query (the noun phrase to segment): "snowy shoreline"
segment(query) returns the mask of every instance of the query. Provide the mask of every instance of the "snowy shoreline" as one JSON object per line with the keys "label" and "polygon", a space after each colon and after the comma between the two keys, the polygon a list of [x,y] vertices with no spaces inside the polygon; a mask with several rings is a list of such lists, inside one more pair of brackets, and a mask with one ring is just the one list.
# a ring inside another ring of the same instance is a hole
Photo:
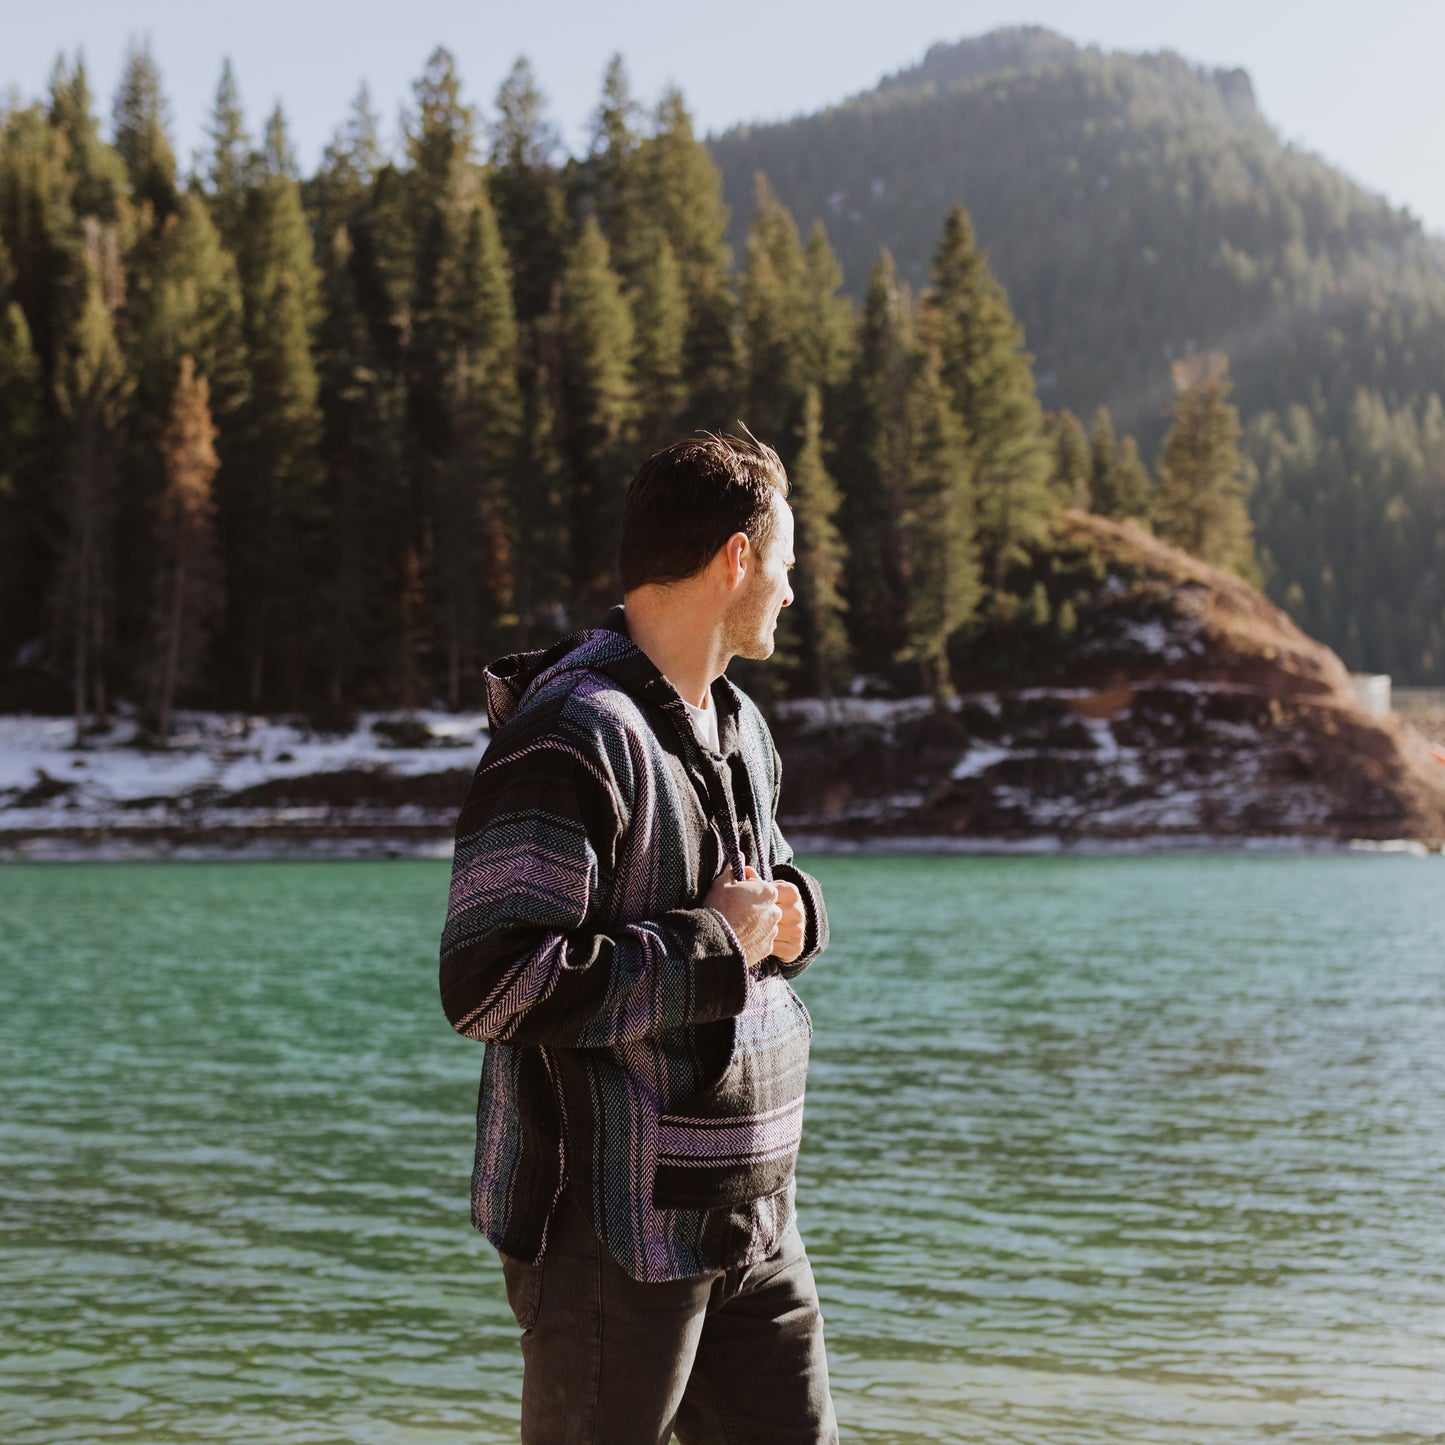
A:
{"label": "snowy shoreline", "polygon": [[[122,714],[106,735],[75,749],[70,719],[35,716],[0,716],[0,862],[450,858],[457,811],[488,738],[485,715],[433,711],[361,714],[347,733],[322,733],[299,722],[208,712],[181,712],[170,747],[147,746],[133,713]],[[819,815],[803,810],[783,826],[798,853],[867,856],[932,855],[1095,857],[1194,854],[1261,856],[1341,854],[1361,851],[1426,856],[1433,850],[1410,838],[1360,841],[1293,830],[1262,834],[1192,828],[1156,829],[1166,797],[1148,795],[1112,820],[1118,836],[1057,828],[1041,807],[1035,830],[985,833],[910,831],[876,799],[819,827]],[[931,699],[852,700],[828,706],[828,721],[880,732],[884,747],[893,731],[929,714]],[[974,737],[950,760],[952,780],[971,779],[1020,752]],[[1099,720],[1076,722],[1093,748],[1068,752],[1075,767],[1129,763]],[[820,706],[804,701],[778,707],[778,724],[806,730],[821,723]],[[1077,689],[1029,689],[1023,700],[1049,699]],[[998,708],[991,694],[975,694],[970,705]]]}

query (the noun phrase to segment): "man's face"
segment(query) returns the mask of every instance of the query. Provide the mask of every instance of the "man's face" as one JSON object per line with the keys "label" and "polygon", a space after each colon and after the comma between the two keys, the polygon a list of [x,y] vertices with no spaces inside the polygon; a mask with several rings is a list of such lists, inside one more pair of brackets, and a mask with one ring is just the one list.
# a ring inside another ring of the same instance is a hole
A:
{"label": "man's face", "polygon": [[775,514],[774,529],[763,557],[750,548],[745,576],[734,597],[725,620],[725,643],[730,655],[759,660],[767,659],[774,651],[774,636],[779,614],[794,599],[788,575],[794,563],[794,524],[792,510],[781,498],[775,496],[772,503]]}

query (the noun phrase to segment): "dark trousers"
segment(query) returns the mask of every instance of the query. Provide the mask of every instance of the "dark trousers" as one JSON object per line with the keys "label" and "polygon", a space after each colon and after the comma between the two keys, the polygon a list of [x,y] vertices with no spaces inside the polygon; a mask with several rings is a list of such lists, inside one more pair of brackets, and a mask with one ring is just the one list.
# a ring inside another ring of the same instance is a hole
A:
{"label": "dark trousers", "polygon": [[582,1209],[565,1193],[551,1224],[543,1263],[531,1266],[502,1256],[508,1299],[523,1331],[522,1441],[533,1445],[665,1445],[674,1431],[682,1445],[823,1445],[839,1438],[829,1390],[821,1317],[813,1274],[796,1228],[790,1229],[770,1258],[752,1266],[653,1285],[633,1280],[606,1254]]}

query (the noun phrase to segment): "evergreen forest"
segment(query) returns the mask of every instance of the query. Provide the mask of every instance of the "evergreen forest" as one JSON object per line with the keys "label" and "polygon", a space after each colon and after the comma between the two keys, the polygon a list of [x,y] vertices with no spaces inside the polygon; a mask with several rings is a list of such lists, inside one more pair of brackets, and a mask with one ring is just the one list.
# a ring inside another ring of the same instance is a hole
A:
{"label": "evergreen forest", "polygon": [[[488,108],[469,101],[451,54],[438,48],[414,83],[399,143],[388,145],[364,88],[311,176],[301,175],[280,107],[254,130],[230,65],[222,68],[204,150],[188,173],[177,161],[160,74],[144,46],[130,53],[105,136],[81,61],[61,57],[44,100],[0,111],[0,661],[61,687],[83,733],[128,698],[163,738],[179,704],[307,713],[340,724],[359,707],[478,706],[486,661],[595,622],[616,598],[615,551],[623,492],[642,457],[681,435],[746,426],[784,456],[797,520],[796,604],[784,614],[779,660],[748,686],[819,696],[857,685],[949,695],[974,630],[999,622],[1067,639],[1072,614],[1035,581],[1057,509],[1073,505],[1140,522],[1211,561],[1270,583],[1321,634],[1414,681],[1442,676],[1441,606],[1403,626],[1398,591],[1429,592],[1445,558],[1439,500],[1445,421],[1437,398],[1356,389],[1341,419],[1331,393],[1238,414],[1227,347],[1201,346],[1129,360],[1159,396],[1159,419],[1100,401],[1049,411],[1019,320],[976,235],[967,188],[935,206],[923,269],[878,244],[864,257],[841,252],[821,219],[802,229],[760,169],[731,211],[719,168],[676,91],[645,108],[632,94],[620,58],[606,72],[584,155],[563,151],[528,63],[518,60]],[[1361,573],[1385,524],[1400,544],[1372,599]],[[1259,529],[1290,538],[1255,556],[1249,489]],[[1332,589],[1308,570],[1329,554]]]}

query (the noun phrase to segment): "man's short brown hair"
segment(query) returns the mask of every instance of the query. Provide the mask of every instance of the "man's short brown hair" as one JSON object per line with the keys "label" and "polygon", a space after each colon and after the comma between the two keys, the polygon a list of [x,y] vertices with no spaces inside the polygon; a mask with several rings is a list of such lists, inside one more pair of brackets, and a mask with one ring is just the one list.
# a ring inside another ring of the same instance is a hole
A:
{"label": "man's short brown hair", "polygon": [[773,497],[786,498],[790,484],[776,451],[755,439],[706,433],[674,444],[648,458],[630,483],[625,500],[618,564],[624,593],[646,584],[662,584],[684,580],[701,572],[733,533],[744,532],[755,549],[763,556],[776,526]]}

